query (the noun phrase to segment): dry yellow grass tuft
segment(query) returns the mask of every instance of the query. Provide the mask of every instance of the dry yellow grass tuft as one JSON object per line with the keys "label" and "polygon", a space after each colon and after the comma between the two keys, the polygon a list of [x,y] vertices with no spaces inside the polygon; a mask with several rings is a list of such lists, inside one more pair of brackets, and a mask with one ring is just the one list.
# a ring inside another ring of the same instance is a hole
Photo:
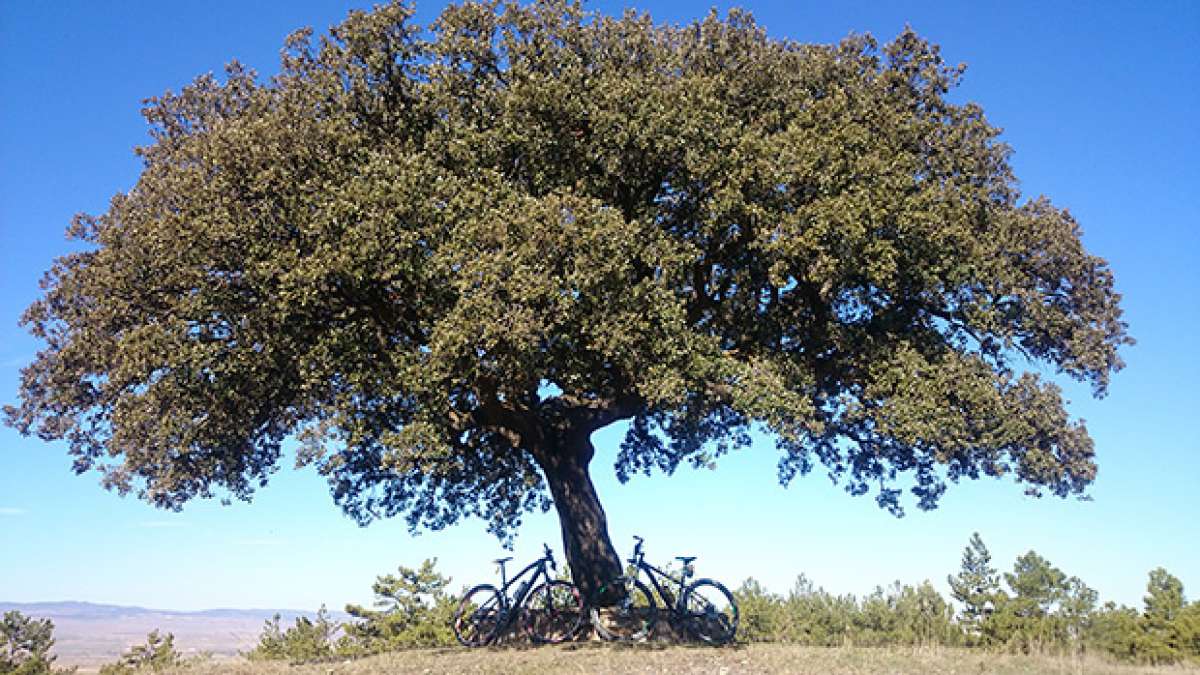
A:
{"label": "dry yellow grass tuft", "polygon": [[723,674],[788,673],[822,675],[1166,675],[1200,674],[1200,667],[1148,667],[1114,663],[1097,657],[1070,658],[1000,655],[961,649],[925,649],[821,648],[779,645],[756,645],[721,648],[641,645],[627,646],[586,643],[559,647],[486,649],[480,650],[454,649],[412,650],[358,660],[295,665],[241,661],[197,663],[170,673],[176,675],[363,675],[370,673],[393,673],[403,675],[431,675],[445,673],[498,674],[604,673],[617,675],[638,673]]}

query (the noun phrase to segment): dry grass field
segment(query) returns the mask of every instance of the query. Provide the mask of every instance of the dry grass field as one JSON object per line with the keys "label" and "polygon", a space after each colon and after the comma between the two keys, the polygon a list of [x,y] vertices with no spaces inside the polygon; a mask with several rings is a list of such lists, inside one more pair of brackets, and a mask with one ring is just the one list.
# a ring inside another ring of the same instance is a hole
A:
{"label": "dry grass field", "polygon": [[250,663],[245,661],[201,662],[173,671],[171,675],[364,675],[370,673],[429,675],[444,673],[483,674],[528,674],[577,673],[592,674],[679,673],[687,674],[796,673],[819,675],[875,675],[898,674],[964,675],[1181,675],[1185,673],[1200,675],[1200,667],[1141,667],[1114,663],[1094,657],[1082,659],[996,655],[957,649],[926,649],[819,648],[777,645],[754,645],[718,649],[694,647],[615,646],[592,644],[561,647],[488,649],[480,650],[452,649],[414,650],[358,660],[296,665],[281,663]]}

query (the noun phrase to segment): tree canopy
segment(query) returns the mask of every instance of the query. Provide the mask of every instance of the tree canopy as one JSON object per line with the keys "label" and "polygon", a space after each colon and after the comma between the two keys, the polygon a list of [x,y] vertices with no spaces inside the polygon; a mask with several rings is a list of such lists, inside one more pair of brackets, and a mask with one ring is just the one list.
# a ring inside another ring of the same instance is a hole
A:
{"label": "tree canopy", "polygon": [[287,39],[278,76],[263,79],[238,63],[150,101],[144,110],[153,140],[136,151],[145,163],[140,179],[101,215],[77,217],[69,232],[87,246],[56,261],[23,321],[47,345],[23,371],[19,405],[7,408],[7,421],[23,432],[68,441],[77,471],[100,470],[105,485],[172,509],[195,497],[249,497],[278,465],[285,438],[303,438],[302,459],[328,476],[335,501],[360,522],[403,514],[412,527],[440,528],[466,515],[483,517],[498,535],[510,534],[524,511],[558,505],[566,538],[596,539],[615,562],[588,474],[591,432],[620,420],[631,422],[614,464],[619,477],[710,462],[762,427],[778,441],[781,482],[821,464],[854,495],[873,491],[880,505],[899,514],[906,486],[922,509],[934,507],[949,481],[1011,475],[1033,493],[1082,494],[1095,475],[1092,441],[1041,369],[1087,382],[1102,396],[1129,340],[1106,261],[1085,251],[1076,219],[1045,198],[1023,199],[1008,161],[1010,151],[978,105],[949,100],[964,68],[945,64],[936,47],[908,30],[883,47],[867,35],[819,46],[772,38],[741,10],[675,27],[634,12],[611,18],[564,1],[492,2],[449,5],[431,25],[419,26],[403,2],[352,14],[324,36],[303,29]]}

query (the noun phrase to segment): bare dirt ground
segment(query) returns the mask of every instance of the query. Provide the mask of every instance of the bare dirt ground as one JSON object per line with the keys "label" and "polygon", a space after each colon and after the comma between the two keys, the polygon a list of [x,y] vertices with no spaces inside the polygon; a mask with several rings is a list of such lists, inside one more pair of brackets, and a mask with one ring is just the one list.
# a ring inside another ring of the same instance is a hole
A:
{"label": "bare dirt ground", "polygon": [[1142,667],[1115,663],[1095,657],[1073,658],[998,655],[958,649],[915,649],[819,648],[777,645],[754,645],[725,648],[636,646],[581,644],[560,647],[487,649],[479,650],[455,649],[414,650],[358,660],[296,665],[281,663],[249,663],[243,660],[197,663],[171,673],[175,675],[362,675],[372,673],[427,675],[446,673],[483,674],[526,674],[577,673],[620,674],[667,673],[724,675],[764,673],[790,673],[820,675],[890,675],[897,674],[969,675],[1200,675],[1200,667]]}

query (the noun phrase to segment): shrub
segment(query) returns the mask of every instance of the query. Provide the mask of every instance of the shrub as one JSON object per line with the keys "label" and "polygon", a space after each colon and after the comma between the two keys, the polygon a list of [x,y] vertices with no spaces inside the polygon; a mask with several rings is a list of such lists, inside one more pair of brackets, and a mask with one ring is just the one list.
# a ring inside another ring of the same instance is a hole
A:
{"label": "shrub", "polygon": [[340,626],[329,619],[327,611],[323,605],[318,612],[315,620],[299,616],[292,627],[284,630],[280,627],[281,617],[278,613],[265,623],[258,645],[245,655],[249,660],[287,660],[293,662],[301,662],[318,660],[341,654],[345,649],[335,641],[335,636]]}
{"label": "shrub", "polygon": [[148,634],[146,644],[132,646],[117,662],[103,666],[100,671],[100,675],[126,675],[138,672],[157,672],[180,665],[183,659],[175,647],[173,633],[162,635],[157,629]]}
{"label": "shrub", "polygon": [[749,579],[734,593],[740,610],[739,638],[751,642],[786,642],[818,646],[853,644],[872,646],[906,645],[915,646],[960,644],[963,639],[962,629],[953,621],[953,609],[928,582],[915,587],[895,583],[889,590],[879,588],[860,602],[852,595],[834,596],[814,586],[802,575],[786,598],[768,592],[755,580]]}
{"label": "shrub", "polygon": [[1139,623],[1139,614],[1135,609],[1108,602],[1100,609],[1093,613],[1090,629],[1086,636],[1089,647],[1105,652],[1121,660],[1135,661],[1139,659],[1139,646],[1141,630]]}
{"label": "shrub", "polygon": [[345,611],[361,621],[344,625],[348,641],[364,654],[405,648],[455,645],[451,624],[456,607],[454,598],[445,593],[451,580],[435,571],[436,559],[427,559],[416,569],[400,566],[397,574],[378,577],[373,587],[376,609],[369,609],[356,605],[348,605]]}
{"label": "shrub", "polygon": [[733,593],[739,609],[739,620],[738,637],[747,642],[775,642],[784,641],[785,637],[786,618],[782,598],[765,590],[754,578],[749,578]]}

